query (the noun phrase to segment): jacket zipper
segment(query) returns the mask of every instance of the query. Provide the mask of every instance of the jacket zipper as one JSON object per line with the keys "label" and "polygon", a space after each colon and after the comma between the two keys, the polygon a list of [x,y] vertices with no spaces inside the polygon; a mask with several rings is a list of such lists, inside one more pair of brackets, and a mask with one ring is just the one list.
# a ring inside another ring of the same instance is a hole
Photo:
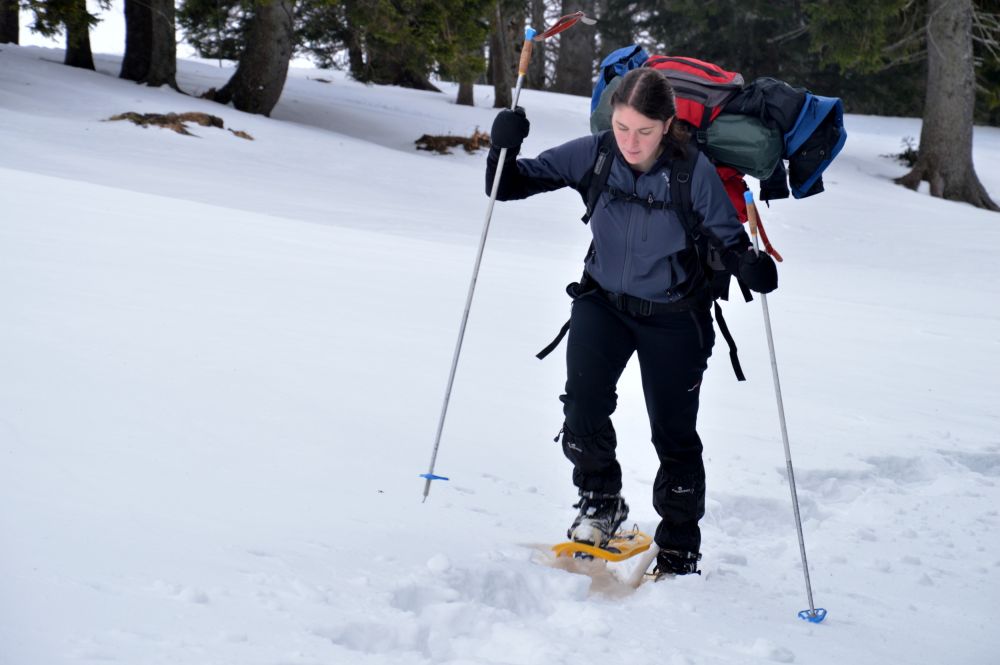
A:
{"label": "jacket zipper", "polygon": [[623,264],[620,293],[626,293],[625,284],[631,260],[631,232],[634,210],[635,206],[630,206],[628,219],[626,227],[626,235],[625,256]]}
{"label": "jacket zipper", "polygon": [[[625,284],[631,257],[631,232],[634,210],[635,206],[629,206],[628,215],[625,233],[625,254],[622,271],[620,293],[626,293]],[[636,196],[636,175],[629,169],[632,180],[633,190],[632,194]]]}

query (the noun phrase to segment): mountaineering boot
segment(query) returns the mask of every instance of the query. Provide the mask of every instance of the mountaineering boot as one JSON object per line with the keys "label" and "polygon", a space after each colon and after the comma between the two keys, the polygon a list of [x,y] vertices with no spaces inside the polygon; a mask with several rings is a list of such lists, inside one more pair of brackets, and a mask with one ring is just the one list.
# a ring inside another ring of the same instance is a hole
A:
{"label": "mountaineering boot", "polygon": [[628,516],[629,508],[619,493],[610,494],[591,491],[580,491],[580,500],[574,507],[579,508],[579,512],[568,532],[569,539],[575,541],[589,544],[600,547],[608,542]]}
{"label": "mountaineering boot", "polygon": [[667,576],[671,576],[702,573],[696,566],[701,559],[701,553],[664,549],[660,549],[657,555],[657,559],[653,574],[657,581]]}

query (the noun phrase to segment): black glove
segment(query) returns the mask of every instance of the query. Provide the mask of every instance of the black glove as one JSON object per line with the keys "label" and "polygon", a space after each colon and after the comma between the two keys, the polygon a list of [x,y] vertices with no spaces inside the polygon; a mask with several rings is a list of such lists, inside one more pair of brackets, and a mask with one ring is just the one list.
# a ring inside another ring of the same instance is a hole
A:
{"label": "black glove", "polygon": [[739,257],[737,275],[746,285],[750,289],[756,292],[765,294],[773,291],[777,288],[778,280],[776,265],[770,256],[763,252],[757,252],[749,250]]}
{"label": "black glove", "polygon": [[529,133],[530,123],[526,117],[524,109],[518,106],[514,110],[504,109],[495,118],[491,132],[491,145],[500,148],[517,149]]}

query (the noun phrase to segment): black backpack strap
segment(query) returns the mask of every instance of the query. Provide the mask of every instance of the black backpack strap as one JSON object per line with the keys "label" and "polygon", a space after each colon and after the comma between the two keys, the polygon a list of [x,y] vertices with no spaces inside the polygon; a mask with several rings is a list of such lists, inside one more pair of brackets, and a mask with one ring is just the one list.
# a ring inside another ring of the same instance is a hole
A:
{"label": "black backpack strap", "polygon": [[[684,158],[675,160],[671,169],[671,196],[673,207],[685,229],[697,248],[701,236],[697,228],[700,222],[693,208],[691,189],[692,172],[699,153],[692,146],[686,145]],[[746,380],[738,358],[737,347],[725,321],[717,298],[719,294],[713,292],[715,319],[729,348],[731,362],[738,382]],[[741,290],[746,288],[740,283]],[[750,293],[744,291],[745,296]]]}
{"label": "black backpack strap", "polygon": [[694,134],[698,144],[703,146],[707,144],[708,139],[707,134],[707,130],[712,121],[712,114],[713,108],[706,104],[703,110],[702,119]]}
{"label": "black backpack strap", "polygon": [[[597,291],[600,286],[585,271],[580,281],[569,284],[566,288],[567,294],[574,300]],[[551,342],[536,355],[539,360],[543,359],[559,346],[562,340],[568,332],[570,327],[570,320],[567,320],[553,341]],[[591,247],[588,252],[588,256],[593,250],[593,243],[591,243]]]}
{"label": "black backpack strap", "polygon": [[740,289],[746,303],[747,302],[752,302],[753,298],[749,288],[742,279],[736,278]]}
{"label": "black backpack strap", "polygon": [[536,355],[539,360],[543,359],[558,347],[558,346],[569,330],[570,326],[570,320],[567,320],[553,341],[551,342]]}
{"label": "black backpack strap", "polygon": [[729,348],[729,353],[732,366],[736,377],[738,381],[746,381],[738,356],[738,350],[734,339],[731,334],[723,316],[721,308],[717,300],[714,305],[715,320],[719,327],[720,331],[725,339]]}
{"label": "black backpack strap", "polygon": [[597,157],[591,170],[579,186],[579,190],[584,199],[586,210],[581,220],[584,224],[588,223],[594,211],[601,193],[605,189],[613,160],[614,136],[612,131],[606,131],[602,137]]}
{"label": "black backpack strap", "polygon": [[692,201],[691,186],[692,175],[699,151],[687,144],[684,149],[685,155],[683,159],[675,159],[672,164],[671,169],[670,190],[672,207],[677,214],[688,235],[695,241],[700,237],[697,231],[698,220],[696,219]]}

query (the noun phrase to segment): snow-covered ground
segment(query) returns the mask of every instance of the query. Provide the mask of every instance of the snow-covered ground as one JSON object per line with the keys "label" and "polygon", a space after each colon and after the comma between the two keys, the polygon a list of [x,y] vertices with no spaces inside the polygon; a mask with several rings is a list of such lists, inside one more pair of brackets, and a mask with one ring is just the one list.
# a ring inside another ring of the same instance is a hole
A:
{"label": "snow-covered ground", "polygon": [[[550,565],[539,544],[559,541],[573,515],[570,470],[553,439],[561,424],[562,353],[540,362],[533,357],[568,317],[564,284],[576,278],[588,240],[578,196],[568,190],[496,207],[436,471],[451,478],[420,499],[485,207],[482,154],[441,156],[414,150],[423,133],[467,135],[492,123],[491,89],[477,88],[475,108],[456,107],[453,95],[359,85],[334,72],[294,69],[272,119],[116,79],[119,56],[98,56],[98,73],[64,68],[58,49],[0,46],[0,440],[0,662],[4,665],[133,664],[540,664],[614,661],[639,664],[850,663],[996,664],[1000,591],[1000,313],[1000,215],[902,190],[889,181],[904,169],[883,156],[920,131],[917,119],[848,116],[848,147],[826,175],[826,194],[762,210],[772,240],[786,258],[771,310],[816,604],[830,613],[819,626],[795,617],[807,604],[759,305],[735,303],[725,308],[750,381],[734,381],[721,338],[704,387],[701,417],[709,484],[702,575],[626,590],[611,575],[630,573],[629,562],[593,579]],[[627,495],[640,528],[656,526],[649,496],[655,465],[637,372],[631,367],[622,379],[616,420]],[[521,98],[532,122],[526,155],[587,132],[587,103],[580,98],[526,91]],[[192,126],[197,138],[105,119],[124,112],[205,111],[255,138],[247,142],[224,130]],[[986,187],[1000,198],[1000,129],[976,128],[974,159]],[[193,95],[224,82],[230,70],[182,60],[178,82]]]}

